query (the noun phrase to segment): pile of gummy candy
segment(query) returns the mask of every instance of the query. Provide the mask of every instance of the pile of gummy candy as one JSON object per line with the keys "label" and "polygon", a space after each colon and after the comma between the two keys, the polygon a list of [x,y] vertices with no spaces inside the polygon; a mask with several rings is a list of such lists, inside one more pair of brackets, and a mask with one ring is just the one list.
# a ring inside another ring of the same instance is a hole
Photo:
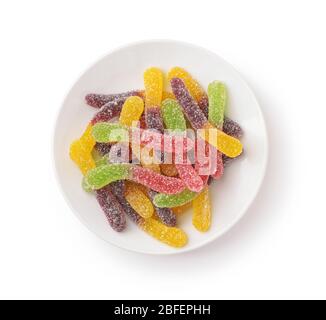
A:
{"label": "pile of gummy candy", "polygon": [[[225,116],[225,112],[227,97],[225,85],[219,81],[214,81],[209,84],[207,93],[187,71],[179,67],[172,68],[167,75],[168,89],[164,87],[164,73],[158,68],[152,67],[144,71],[144,90],[137,90],[116,94],[88,94],[85,99],[88,105],[98,110],[80,138],[72,143],[70,149],[70,157],[78,165],[84,176],[82,185],[85,191],[93,192],[110,225],[115,231],[120,232],[126,228],[126,216],[145,232],[163,243],[178,248],[185,246],[188,240],[186,233],[177,226],[177,216],[193,208],[192,224],[199,232],[207,232],[210,228],[212,219],[209,186],[213,180],[219,180],[223,174],[225,165],[242,154],[242,145],[239,140],[243,133],[241,127],[235,122]],[[122,137],[112,138],[112,130],[123,129],[128,133],[133,130],[135,121],[140,123],[139,130],[155,130],[164,136],[167,128],[170,132],[185,131],[190,128],[196,130],[215,130],[216,138],[212,139],[203,134],[201,138],[205,145],[204,152],[216,151],[214,172],[209,175],[200,174],[201,166],[208,165],[195,160],[194,164],[185,163],[155,164],[148,164],[140,160],[139,164],[116,162],[107,156],[115,149],[127,146],[129,153],[136,157],[146,141],[146,136],[138,146],[124,142]]]}

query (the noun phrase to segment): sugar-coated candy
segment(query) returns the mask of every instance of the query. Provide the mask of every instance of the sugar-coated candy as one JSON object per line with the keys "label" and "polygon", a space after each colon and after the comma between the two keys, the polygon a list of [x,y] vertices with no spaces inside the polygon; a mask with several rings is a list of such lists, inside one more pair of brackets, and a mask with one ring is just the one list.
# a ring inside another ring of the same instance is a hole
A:
{"label": "sugar-coated candy", "polygon": [[[186,122],[182,110],[177,101],[168,99],[168,100],[163,101],[162,106],[162,110],[163,114],[164,122],[167,128],[174,131],[178,130],[182,131],[186,131]],[[192,191],[196,192],[200,192],[204,186],[203,181],[197,173],[191,164],[187,165],[181,164],[176,164],[176,168],[180,177],[184,182],[187,187]]]}
{"label": "sugar-coated candy", "polygon": [[162,242],[170,246],[178,248],[184,247],[188,243],[188,238],[185,232],[178,228],[174,227],[169,227],[165,225],[159,221],[153,218],[144,219],[139,225],[145,232],[149,234],[153,237]]}
{"label": "sugar-coated candy", "polygon": [[102,143],[96,142],[95,148],[99,153],[100,155],[104,156],[110,153],[111,148],[112,144],[106,143]]}
{"label": "sugar-coated candy", "polygon": [[92,135],[92,126],[88,125],[85,131],[79,140],[73,142],[70,147],[70,157],[78,166],[84,175],[91,169],[95,167],[95,162],[92,156],[92,151],[96,143],[96,142]]}
{"label": "sugar-coated candy", "polygon": [[110,121],[120,115],[122,108],[123,105],[126,99],[127,98],[119,98],[121,99],[114,100],[106,104],[96,113],[91,122],[93,125],[99,122],[105,122]]}
{"label": "sugar-coated candy", "polygon": [[212,125],[208,123],[206,124],[204,132],[200,133],[201,136],[209,143],[218,150],[224,154],[229,157],[234,158],[238,156],[242,153],[242,149],[243,149],[241,142],[237,139],[231,136],[226,134],[222,131],[212,126]]}
{"label": "sugar-coated candy", "polygon": [[211,225],[211,208],[209,191],[209,187],[208,186],[194,199],[193,204],[193,217],[192,222],[194,226],[197,230],[201,232],[205,232],[208,231]]}
{"label": "sugar-coated candy", "polygon": [[88,189],[97,190],[113,182],[120,180],[130,180],[140,184],[160,193],[169,194],[174,194],[182,192],[185,188],[183,181],[177,178],[169,177],[164,176],[153,171],[139,166],[134,166],[127,164],[108,164],[97,167],[89,171],[85,176],[83,185]]}
{"label": "sugar-coated candy", "polygon": [[148,107],[146,110],[146,116],[145,114],[146,119],[146,123],[147,129],[157,130],[158,132],[163,133],[164,131],[164,127],[161,113],[161,109],[157,107]]}
{"label": "sugar-coated candy", "polygon": [[125,125],[130,127],[132,126],[134,122],[138,122],[144,110],[144,103],[142,99],[140,97],[136,96],[132,96],[132,97],[127,98],[122,108],[122,109],[119,120],[120,124]]}
{"label": "sugar-coated candy", "polygon": [[178,194],[171,195],[165,194],[162,193],[155,196],[153,202],[155,206],[162,208],[171,208],[183,206],[192,201],[198,196],[198,193],[191,191],[187,189],[182,192]]}
{"label": "sugar-coated candy", "polygon": [[153,171],[145,168],[135,166],[132,170],[132,180],[149,188],[150,189],[160,193],[169,194],[174,194],[182,192],[186,188],[182,180],[177,178],[169,177],[164,176]]}
{"label": "sugar-coated candy", "polygon": [[227,117],[225,117],[223,127],[223,131],[227,134],[233,137],[238,139],[242,137],[243,135],[243,131],[239,124],[236,122]]}
{"label": "sugar-coated candy", "polygon": [[205,106],[207,102],[207,95],[203,88],[200,85],[185,69],[178,67],[174,67],[169,71],[168,76],[168,80],[171,81],[171,79],[175,78],[179,78],[183,80],[186,86],[195,100],[196,100],[200,107]]}
{"label": "sugar-coated candy", "polygon": [[171,177],[176,177],[178,174],[178,172],[175,166],[176,165],[170,164],[161,164],[160,168],[163,175]]}
{"label": "sugar-coated candy", "polygon": [[187,128],[186,122],[181,108],[177,101],[171,99],[167,99],[162,102],[162,114],[165,126],[169,129],[174,131],[178,130],[185,131]]}
{"label": "sugar-coated candy", "polygon": [[220,129],[222,129],[223,128],[225,108],[226,104],[226,90],[225,86],[222,82],[216,81],[214,81],[208,85],[209,110],[209,121],[216,127]]}
{"label": "sugar-coated candy", "polygon": [[[154,206],[154,208],[158,218],[159,218],[162,223],[168,226],[172,227],[176,226],[176,221],[177,223],[176,216],[171,209],[167,208],[159,208]],[[148,190],[148,194],[151,200],[153,201],[153,200],[157,194],[156,192],[152,190]]]}
{"label": "sugar-coated candy", "polygon": [[182,206],[178,207],[176,207],[172,208],[172,211],[177,215],[182,214],[186,212],[191,208],[192,208],[192,202],[190,202]]}
{"label": "sugar-coated candy", "polygon": [[171,78],[171,84],[172,90],[176,98],[183,110],[188,120],[191,124],[194,129],[203,129],[207,122],[207,119],[195,100],[187,89],[183,80],[179,78]]}
{"label": "sugar-coated candy", "polygon": [[125,181],[120,180],[120,181],[113,182],[110,186],[111,191],[120,203],[123,209],[126,214],[133,222],[137,224],[141,223],[144,219],[135,211],[127,201],[125,197]]}
{"label": "sugar-coated candy", "polygon": [[123,142],[128,142],[129,140],[129,132],[128,128],[118,123],[117,123],[100,122],[95,125],[94,125],[92,130],[92,134],[96,142],[102,143]]}
{"label": "sugar-coated candy", "polygon": [[144,91],[142,90],[132,90],[134,91],[123,92],[125,93],[111,94],[97,94],[95,93],[87,94],[85,98],[87,104],[95,108],[100,108],[104,106],[106,104],[113,101],[121,99],[124,99],[131,96],[138,96],[142,98],[144,97]]}
{"label": "sugar-coated candy", "polygon": [[145,70],[144,75],[145,97],[145,103],[146,107],[158,107],[161,105],[163,90],[163,75],[162,71],[158,68],[154,67],[152,67]]}
{"label": "sugar-coated candy", "polygon": [[124,230],[126,226],[126,220],[125,213],[122,207],[116,198],[112,193],[109,186],[105,187],[96,191],[96,197],[98,202],[106,216],[111,226],[115,231],[120,232]]}
{"label": "sugar-coated candy", "polygon": [[126,181],[126,186],[125,195],[126,199],[133,209],[141,216],[146,219],[151,217],[152,216],[154,212],[154,208],[151,201],[149,199],[137,185],[133,183],[127,182]]}
{"label": "sugar-coated candy", "polygon": [[131,173],[132,166],[127,164],[110,164],[106,165],[103,165],[95,168],[89,171],[85,176],[83,185],[93,190],[97,190],[102,188],[111,183],[120,180],[126,180],[130,177]]}
{"label": "sugar-coated candy", "polygon": [[192,165],[182,165],[176,164],[176,168],[178,172],[180,179],[184,182],[188,189],[195,192],[199,192],[202,190],[204,186],[203,181],[196,171],[193,167]]}

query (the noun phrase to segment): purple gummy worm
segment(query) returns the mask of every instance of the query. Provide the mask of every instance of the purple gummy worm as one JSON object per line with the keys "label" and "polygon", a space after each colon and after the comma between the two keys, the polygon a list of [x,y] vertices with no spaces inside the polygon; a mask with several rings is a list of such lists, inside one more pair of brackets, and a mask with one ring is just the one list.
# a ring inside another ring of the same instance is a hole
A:
{"label": "purple gummy worm", "polygon": [[123,231],[126,227],[126,220],[125,213],[122,207],[115,196],[111,192],[110,188],[108,186],[96,191],[96,197],[100,206],[104,212],[111,226],[115,231],[119,232]]}
{"label": "purple gummy worm", "polygon": [[223,127],[223,131],[227,134],[233,137],[238,139],[242,137],[243,135],[243,131],[239,124],[229,118],[225,117]]}
{"label": "purple gummy worm", "polygon": [[111,190],[113,194],[120,203],[121,206],[126,214],[134,223],[139,224],[144,220],[130,205],[125,198],[125,182],[123,181],[118,181],[111,184],[110,183]]}
{"label": "purple gummy worm", "polygon": [[183,109],[186,116],[194,129],[198,130],[199,129],[203,129],[205,125],[206,125],[208,121],[204,113],[200,108],[186,87],[183,80],[179,78],[174,78],[170,80],[173,93]]}
{"label": "purple gummy worm", "polygon": [[109,102],[111,102],[123,98],[125,99],[131,96],[136,96],[143,97],[144,93],[140,90],[133,90],[135,91],[130,91],[122,93],[114,94],[94,94],[96,93],[87,94],[85,98],[87,104],[92,107],[96,108],[100,108]]}
{"label": "purple gummy worm", "polygon": [[147,129],[154,129],[162,133],[164,132],[164,127],[162,118],[161,111],[159,107],[150,107],[148,108],[147,108],[145,113],[146,115],[146,121]]}
{"label": "purple gummy worm", "polygon": [[[154,206],[156,213],[159,218],[162,222],[164,224],[170,227],[175,227],[177,222],[176,216],[171,209],[167,208],[158,208]],[[152,190],[149,190],[148,194],[151,200],[153,201],[154,198],[158,193]]]}
{"label": "purple gummy worm", "polygon": [[92,126],[99,122],[107,122],[120,115],[123,105],[126,99],[127,98],[123,98],[109,102],[102,107],[99,111],[100,112],[96,113],[91,122]]}
{"label": "purple gummy worm", "polygon": [[111,152],[110,151],[112,146],[113,145],[106,143],[99,143],[97,142],[95,146],[95,149],[99,152],[101,156],[105,156],[106,155]]}

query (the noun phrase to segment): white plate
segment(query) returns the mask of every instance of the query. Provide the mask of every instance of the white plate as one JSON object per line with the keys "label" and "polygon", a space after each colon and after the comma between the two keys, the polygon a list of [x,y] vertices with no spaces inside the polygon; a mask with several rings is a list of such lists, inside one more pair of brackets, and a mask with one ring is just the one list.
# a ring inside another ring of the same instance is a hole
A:
{"label": "white plate", "polygon": [[[84,73],[69,92],[60,111],[56,124],[54,140],[54,151],[55,165],[59,182],[66,200],[79,218],[90,230],[106,241],[119,247],[138,252],[152,254],[174,254],[192,250],[200,247],[218,238],[238,222],[254,199],[261,185],[265,172],[268,154],[268,144],[265,124],[260,108],[252,91],[236,71],[227,63],[215,54],[200,47],[180,42],[159,40],[137,43],[115,50],[99,61]],[[116,93],[143,87],[143,71],[150,66],[157,66],[167,71],[174,66],[180,66],[186,69],[206,88],[210,81],[221,80],[227,85],[229,98],[227,114],[241,125],[245,133],[242,140],[245,151],[244,157],[235,161],[227,168],[224,177],[211,187],[213,215],[213,221],[210,231],[203,234],[196,231],[192,225],[190,212],[179,217],[178,224],[189,235],[189,242],[187,246],[181,249],[172,248],[161,243],[146,234],[130,221],[126,231],[122,233],[116,233],[111,229],[94,196],[83,191],[81,187],[82,174],[69,158],[69,146],[72,141],[81,135],[95,111],[84,103],[85,94],[92,92],[101,93]]]}

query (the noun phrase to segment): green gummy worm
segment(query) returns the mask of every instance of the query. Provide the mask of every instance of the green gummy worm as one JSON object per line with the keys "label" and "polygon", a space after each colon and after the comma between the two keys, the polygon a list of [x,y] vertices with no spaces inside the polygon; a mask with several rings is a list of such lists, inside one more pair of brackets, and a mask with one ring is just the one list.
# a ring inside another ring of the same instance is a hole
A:
{"label": "green gummy worm", "polygon": [[186,121],[182,110],[180,106],[176,100],[171,99],[167,99],[162,102],[162,116],[165,124],[168,129],[173,130],[179,130],[186,131],[187,127],[186,125]]}
{"label": "green gummy worm", "polygon": [[102,188],[111,183],[120,180],[125,180],[129,178],[131,171],[132,166],[128,164],[108,164],[106,165],[102,165],[93,169],[88,172],[84,178],[82,185],[85,191],[93,190],[97,190]]}
{"label": "green gummy worm", "polygon": [[92,130],[92,134],[95,140],[100,143],[119,142],[128,142],[129,140],[129,132],[128,128],[124,126],[117,123],[113,123],[101,122],[93,126]]}
{"label": "green gummy worm", "polygon": [[155,196],[153,202],[156,207],[163,208],[170,208],[182,206],[194,200],[198,195],[198,193],[193,192],[187,189],[181,193],[173,195],[159,194]]}
{"label": "green gummy worm", "polygon": [[226,88],[225,86],[222,82],[216,81],[211,82],[208,87],[209,110],[209,120],[212,124],[218,128],[220,128],[223,126],[225,110],[226,102]]}

